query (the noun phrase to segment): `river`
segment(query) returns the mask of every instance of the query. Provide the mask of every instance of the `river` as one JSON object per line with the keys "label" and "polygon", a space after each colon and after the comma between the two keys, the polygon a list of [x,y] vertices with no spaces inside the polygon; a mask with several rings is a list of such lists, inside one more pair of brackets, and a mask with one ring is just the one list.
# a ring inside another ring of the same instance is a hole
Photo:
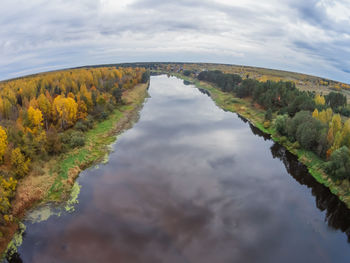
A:
{"label": "river", "polygon": [[26,228],[21,246],[11,262],[60,263],[76,262],[164,262],[169,263],[192,262],[209,263],[242,262],[309,262],[350,262],[350,248],[348,240],[350,235],[350,211],[329,190],[315,181],[307,172],[306,168],[284,149],[234,113],[224,111],[217,107],[210,97],[193,86],[184,84],[182,80],[162,75],[152,76],[149,91],[150,97],[146,101],[137,123],[118,137],[108,162],[82,172],[78,180],[81,190],[74,211],[68,212],[62,210],[60,216],[52,216],[43,222],[24,221]]}

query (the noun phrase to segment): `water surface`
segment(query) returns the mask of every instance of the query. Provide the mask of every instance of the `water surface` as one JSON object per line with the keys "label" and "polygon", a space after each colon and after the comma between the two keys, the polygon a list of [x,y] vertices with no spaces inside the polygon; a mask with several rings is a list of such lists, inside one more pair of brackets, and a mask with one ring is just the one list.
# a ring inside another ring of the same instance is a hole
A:
{"label": "water surface", "polygon": [[286,262],[350,262],[350,250],[347,234],[350,230],[350,213],[341,202],[324,187],[316,182],[296,159],[283,148],[233,113],[225,112],[216,106],[209,96],[190,85],[185,86],[181,80],[163,75],[151,77],[150,96],[140,114],[140,119],[134,126],[119,137],[107,164],[83,172],[78,180],[82,188],[75,211],[70,213],[64,212],[60,217],[54,216],[44,222],[36,223],[25,221],[27,228],[15,262],[61,263],[66,262],[185,262]]}

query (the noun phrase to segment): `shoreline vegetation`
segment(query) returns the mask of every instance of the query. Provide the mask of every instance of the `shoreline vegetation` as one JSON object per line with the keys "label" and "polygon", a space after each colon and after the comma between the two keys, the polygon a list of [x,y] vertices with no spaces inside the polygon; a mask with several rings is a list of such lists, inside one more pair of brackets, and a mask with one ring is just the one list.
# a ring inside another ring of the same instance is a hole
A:
{"label": "shoreline vegetation", "polygon": [[[14,235],[21,240],[22,220],[28,211],[40,205],[48,203],[60,203],[69,199],[76,179],[81,171],[101,161],[108,156],[111,144],[116,140],[116,136],[124,130],[130,128],[136,119],[146,97],[149,84],[149,73],[170,74],[196,85],[199,89],[206,90],[218,106],[226,111],[235,112],[263,132],[270,135],[272,140],[282,145],[299,159],[308,169],[311,175],[320,183],[324,185],[350,208],[349,156],[350,134],[350,106],[346,105],[349,98],[350,85],[305,75],[264,69],[216,64],[198,64],[135,63],[124,65],[96,66],[36,74],[31,76],[0,82],[0,251],[3,257]],[[223,78],[199,80],[199,75],[203,72],[215,72]],[[329,163],[336,164],[333,168],[346,176],[331,176],[326,168]],[[290,106],[288,100],[299,96],[300,100]],[[287,126],[298,126],[292,132],[292,141]],[[271,90],[282,92],[281,99],[275,94],[271,94]],[[340,169],[332,158],[345,164]],[[317,136],[317,141],[309,134],[311,129]],[[347,97],[332,91],[342,91]],[[340,106],[333,107],[332,102],[340,103]],[[302,137],[305,130],[309,137]],[[311,146],[306,151],[304,145]],[[278,76],[264,75],[268,73]],[[275,123],[282,124],[278,128]],[[300,128],[303,132],[296,132]]]}
{"label": "shoreline vegetation", "polygon": [[[111,149],[110,145],[116,141],[116,137],[125,130],[130,128],[137,119],[145,99],[148,95],[149,79],[149,74],[145,69],[135,70],[127,67],[127,69],[117,69],[123,74],[125,79],[121,76],[114,78],[105,85],[101,84],[100,91],[94,99],[95,87],[86,83],[84,90],[88,95],[95,105],[89,112],[88,108],[83,118],[77,120],[66,129],[62,129],[53,135],[57,138],[68,137],[73,138],[79,123],[95,113],[91,110],[99,107],[98,115],[89,122],[90,127],[78,132],[84,139],[83,143],[68,147],[62,152],[54,154],[45,153],[46,157],[44,161],[39,158],[31,160],[27,173],[23,176],[13,175],[14,168],[6,162],[8,158],[3,158],[2,167],[0,163],[1,176],[3,181],[12,180],[16,182],[15,187],[11,188],[14,194],[9,196],[9,207],[6,213],[2,209],[0,229],[0,250],[3,257],[12,249],[11,242],[17,231],[21,231],[21,221],[25,216],[27,212],[40,205],[51,203],[62,203],[69,199],[75,181],[81,171],[105,160]],[[37,129],[45,132],[45,117]],[[78,102],[81,97],[78,90],[78,96],[68,95]],[[8,147],[13,147],[16,142],[10,141],[12,136],[8,136],[9,140]],[[10,135],[11,130],[5,126],[6,133]],[[103,93],[104,86],[110,90]],[[48,144],[48,135],[44,143]],[[99,98],[104,103],[98,104]],[[75,114],[79,115],[79,107]],[[105,113],[108,104],[109,111]],[[59,119],[56,124],[60,126]],[[49,134],[50,128],[45,133]],[[61,141],[62,147],[65,142]],[[42,145],[43,149],[47,145]],[[3,199],[3,191],[1,196]]]}
{"label": "shoreline vegetation", "polygon": [[[233,93],[223,91],[214,84],[206,81],[201,81],[194,77],[184,75],[178,72],[172,72],[162,71],[165,73],[180,78],[189,83],[193,84],[198,88],[203,89],[209,92],[211,97],[217,105],[219,107],[226,111],[234,112],[248,121],[254,126],[266,134],[270,135],[271,139],[283,146],[291,153],[298,157],[298,160],[306,166],[310,174],[320,183],[324,185],[343,202],[350,208],[350,184],[348,179],[346,178],[342,180],[332,178],[326,171],[325,168],[326,161],[321,158],[311,151],[302,148],[294,142],[289,141],[285,136],[280,135],[272,124],[276,121],[277,114],[273,113],[267,126],[266,123],[266,110],[258,104],[253,102],[252,97],[240,98]],[[154,71],[159,73],[160,71]]]}

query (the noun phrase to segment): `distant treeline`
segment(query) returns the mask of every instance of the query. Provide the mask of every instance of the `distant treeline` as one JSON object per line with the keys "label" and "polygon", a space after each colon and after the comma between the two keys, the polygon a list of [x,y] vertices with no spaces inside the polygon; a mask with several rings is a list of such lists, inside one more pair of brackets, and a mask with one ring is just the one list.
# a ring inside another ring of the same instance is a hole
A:
{"label": "distant treeline", "polygon": [[278,81],[280,82],[270,81],[262,82],[249,78],[242,80],[241,76],[236,74],[225,74],[220,71],[203,71],[198,76],[199,80],[215,83],[222,91],[235,93],[238,98],[251,97],[259,104],[267,109],[271,109],[280,113],[287,113],[291,116],[294,116],[297,111],[306,110],[312,111],[316,107],[320,110],[330,107],[335,111],[341,111],[347,104],[346,97],[340,93],[332,92],[325,97],[325,104],[316,105],[314,98],[315,98],[315,93],[311,92],[301,91],[297,89],[294,82],[286,81]]}
{"label": "distant treeline", "polygon": [[262,82],[248,78],[243,80],[238,74],[225,74],[220,71],[204,71],[199,74],[197,78],[202,81],[207,81],[213,83],[224,92],[232,92],[236,96],[241,98],[250,97],[253,103],[257,103],[266,109],[265,120],[264,124],[268,129],[271,121],[275,122],[273,127],[282,138],[280,139],[294,143],[292,147],[312,151],[326,161],[324,169],[332,176],[339,179],[350,178],[350,119],[341,116],[339,112],[348,117],[350,112],[346,98],[342,93],[332,92],[325,96],[311,92],[307,92],[298,90],[293,82],[287,81],[278,81],[280,82],[268,81]]}

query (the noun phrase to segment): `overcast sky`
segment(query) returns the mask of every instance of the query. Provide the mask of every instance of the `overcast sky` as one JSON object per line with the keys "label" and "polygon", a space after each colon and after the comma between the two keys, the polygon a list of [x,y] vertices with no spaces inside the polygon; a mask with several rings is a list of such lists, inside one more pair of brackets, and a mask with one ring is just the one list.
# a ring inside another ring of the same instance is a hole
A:
{"label": "overcast sky", "polygon": [[238,64],[288,70],[316,75],[350,83],[350,0],[333,0],[223,0],[210,1],[202,0],[29,0],[2,0],[0,10],[0,80],[32,73],[77,66],[108,63],[153,61],[208,62]]}

